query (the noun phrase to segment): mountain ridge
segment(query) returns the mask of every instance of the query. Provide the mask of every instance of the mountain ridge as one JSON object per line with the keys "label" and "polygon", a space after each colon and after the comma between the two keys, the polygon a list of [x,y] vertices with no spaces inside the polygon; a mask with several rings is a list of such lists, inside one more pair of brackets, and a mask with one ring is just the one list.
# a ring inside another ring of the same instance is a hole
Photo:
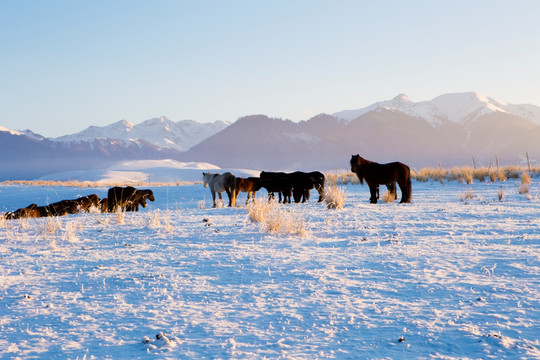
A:
{"label": "mountain ridge", "polygon": [[521,104],[517,105],[511,104],[473,92],[465,92],[463,93],[452,93],[440,95],[429,101],[414,102],[407,95],[401,94],[390,100],[375,103],[367,107],[354,110],[346,110],[332,114],[335,116],[349,121],[373,110],[381,108],[394,109],[412,116],[417,116],[425,118],[434,125],[439,125],[442,119],[457,123],[465,123],[487,113],[498,111],[520,116],[540,126],[540,107],[532,104]]}
{"label": "mountain ridge", "polygon": [[139,124],[134,124],[125,120],[121,120],[106,126],[91,126],[80,132],[51,139],[53,141],[66,143],[75,142],[87,142],[96,139],[116,139],[124,141],[127,144],[132,141],[142,139],[153,145],[161,147],[169,147],[179,151],[184,151],[208,137],[229,125],[229,122],[217,121],[210,123],[201,123],[191,120],[183,120],[175,122],[163,116],[162,117],[149,119]]}
{"label": "mountain ridge", "polygon": [[0,175],[0,180],[36,176],[74,169],[98,169],[120,161],[169,159],[187,162],[206,162],[224,168],[266,169],[271,170],[347,169],[351,154],[359,153],[371,160],[379,162],[401,161],[414,166],[456,166],[470,163],[473,156],[479,163],[490,163],[495,157],[501,162],[517,163],[528,155],[532,161],[540,161],[540,107],[533,105],[512,105],[474,92],[441,95],[430,101],[415,102],[404,94],[355,110],[347,110],[333,114],[320,114],[301,122],[269,117],[263,114],[243,116],[234,122],[198,123],[192,120],[172,121],[164,116],[150,119],[135,125],[123,119],[104,127],[91,126],[81,132],[56,138],[46,138],[29,130],[21,131],[0,127],[0,157],[4,170]]}

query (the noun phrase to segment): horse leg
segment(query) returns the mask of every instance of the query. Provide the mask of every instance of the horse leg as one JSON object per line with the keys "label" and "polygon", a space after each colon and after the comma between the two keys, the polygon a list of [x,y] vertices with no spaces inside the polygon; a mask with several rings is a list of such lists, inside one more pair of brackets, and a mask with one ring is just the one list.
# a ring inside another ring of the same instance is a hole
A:
{"label": "horse leg", "polygon": [[408,190],[406,185],[407,184],[402,181],[398,181],[398,184],[400,188],[402,195],[400,203],[405,203],[410,201],[407,201],[408,197]]}
{"label": "horse leg", "polygon": [[[212,193],[213,205],[214,209],[217,206],[216,201],[216,195],[215,191],[210,192]],[[221,198],[221,195],[220,196]]]}
{"label": "horse leg", "polygon": [[239,192],[236,192],[236,190],[234,186],[233,188],[232,186],[231,191],[233,197],[232,206],[236,207],[236,203],[237,197]]}
{"label": "horse leg", "polygon": [[230,190],[226,189],[226,192],[228,196],[229,200],[229,207],[236,206],[236,203],[234,194],[234,190],[231,192]]}
{"label": "horse leg", "polygon": [[401,203],[409,203],[411,202],[411,198],[412,190],[411,181],[410,177],[406,180],[398,181],[398,184],[401,190],[402,194],[402,198],[400,202]]}
{"label": "horse leg", "polygon": [[370,195],[371,195],[370,199],[370,203],[375,204],[377,203],[378,195],[378,185],[369,185],[370,189]]}
{"label": "horse leg", "polygon": [[291,201],[292,193],[292,189],[289,189],[283,192],[283,203],[289,203],[290,205]]}
{"label": "horse leg", "polygon": [[319,194],[319,197],[318,202],[321,202],[323,199],[323,197],[321,193],[318,188],[315,188]]}

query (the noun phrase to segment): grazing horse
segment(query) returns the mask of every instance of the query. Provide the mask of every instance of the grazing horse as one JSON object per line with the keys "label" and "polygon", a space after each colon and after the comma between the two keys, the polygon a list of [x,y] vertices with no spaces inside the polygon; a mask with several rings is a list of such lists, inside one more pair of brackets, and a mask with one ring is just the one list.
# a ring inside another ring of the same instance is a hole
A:
{"label": "grazing horse", "polygon": [[75,214],[81,212],[87,212],[91,206],[98,207],[99,205],[99,198],[97,194],[93,194],[72,200],[65,200],[49,205],[50,209],[54,204],[56,209],[61,215],[68,214]]}
{"label": "grazing horse", "polygon": [[24,208],[19,209],[13,212],[7,213],[3,216],[7,219],[32,218],[42,217],[63,216],[69,214],[73,214],[88,211],[90,206],[98,206],[99,198],[96,194],[86,196],[72,200],[64,200],[44,206],[37,206],[37,204],[32,204]]}
{"label": "grazing horse", "polygon": [[[262,171],[260,174],[261,183],[263,187],[267,190],[268,194],[269,201],[274,198],[274,193],[277,192],[279,196],[279,202],[287,203],[291,202],[292,191],[293,185],[291,180],[286,173],[282,172],[272,172]],[[281,199],[283,194],[283,200]]]}
{"label": "grazing horse", "polygon": [[40,214],[39,208],[36,203],[26,206],[28,207],[21,208],[11,212],[8,212],[4,214],[4,218],[7,220],[11,220],[25,218],[34,218],[42,216]]}
{"label": "grazing horse", "polygon": [[319,197],[318,202],[323,201],[324,197],[325,179],[325,175],[318,171],[315,171],[307,173],[299,171],[297,171],[286,175],[290,178],[293,185],[293,193],[295,202],[304,202],[309,199],[310,191],[311,189],[315,189],[319,192]]}
{"label": "grazing horse", "polygon": [[309,199],[309,193],[311,189],[316,189],[319,194],[319,203],[324,199],[325,176],[320,172],[316,171],[307,173],[298,171],[292,173],[276,172],[270,172],[262,171],[260,177],[264,181],[263,186],[268,190],[270,199],[273,197],[273,192],[279,192],[280,200],[281,203],[281,193],[284,197],[283,202],[285,203],[289,202],[292,194],[295,202],[304,202]]}
{"label": "grazing horse", "polygon": [[108,198],[104,198],[99,201],[98,209],[103,213],[109,212],[108,211]]}
{"label": "grazing horse", "polygon": [[236,177],[235,197],[237,197],[240,192],[247,192],[246,206],[248,203],[251,196],[253,203],[255,200],[256,193],[262,186],[261,179],[258,177],[250,177],[246,178]]}
{"label": "grazing horse", "polygon": [[220,200],[222,200],[222,195],[220,194],[224,191],[226,192],[229,198],[229,207],[236,206],[236,178],[231,172],[226,172],[222,174],[206,173],[203,172],[204,187],[209,187],[212,194],[213,202],[213,207],[217,207],[216,198],[216,192],[218,195]]}
{"label": "grazing horse", "polygon": [[138,212],[139,208],[139,206],[141,206],[145,209],[147,205],[146,200],[147,198],[153,201],[155,200],[153,194],[151,190],[137,190],[134,197],[131,201],[129,205],[126,206],[126,211],[129,211],[134,212],[132,211]]}
{"label": "grazing horse", "polygon": [[376,204],[377,200],[378,185],[387,185],[389,192],[396,196],[396,189],[395,182],[399,185],[402,195],[400,203],[411,203],[412,189],[410,173],[410,168],[405,164],[398,162],[394,162],[385,164],[381,164],[367,160],[357,155],[353,155],[350,161],[351,169],[358,177],[361,184],[366,181],[370,189],[370,202]]}
{"label": "grazing horse", "polygon": [[116,212],[119,207],[122,210],[132,211],[137,210],[139,205],[146,207],[146,200],[155,201],[155,199],[152,190],[146,189],[141,191],[130,186],[125,187],[113,187],[108,190],[107,207],[108,212]]}

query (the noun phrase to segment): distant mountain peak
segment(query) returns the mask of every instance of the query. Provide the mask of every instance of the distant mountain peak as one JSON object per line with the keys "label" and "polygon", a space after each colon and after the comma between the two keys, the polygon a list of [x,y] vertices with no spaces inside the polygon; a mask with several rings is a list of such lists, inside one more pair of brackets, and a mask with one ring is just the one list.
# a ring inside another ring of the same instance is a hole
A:
{"label": "distant mountain peak", "polygon": [[130,129],[133,128],[135,125],[132,123],[124,119],[110,125],[108,126],[115,127]]}
{"label": "distant mountain peak", "polygon": [[475,92],[465,92],[461,93],[450,93],[441,95],[429,101],[413,102],[406,94],[400,94],[391,100],[379,102],[363,108],[355,110],[347,110],[333,114],[335,116],[350,121],[371,111],[383,108],[389,110],[400,111],[409,116],[418,117],[425,119],[434,126],[438,126],[445,121],[462,124],[474,120],[483,115],[490,114],[496,112],[506,113],[519,116],[540,125],[540,107],[532,105],[513,105],[486,96]]}
{"label": "distant mountain peak", "polygon": [[74,142],[92,142],[98,139],[109,139],[122,142],[127,145],[134,142],[145,141],[154,146],[174,149],[180,151],[184,151],[195,145],[210,136],[220,131],[230,124],[217,121],[213,123],[200,123],[190,120],[175,122],[163,116],[142,121],[142,123],[135,125],[127,120],[121,120],[103,127],[91,126],[85,130],[71,135],[67,135],[51,140],[65,143]]}
{"label": "distant mountain peak", "polygon": [[413,103],[413,101],[405,94],[402,93],[396,96],[392,99],[394,103]]}
{"label": "distant mountain peak", "polygon": [[162,116],[158,118],[154,118],[147,120],[144,121],[140,124],[150,125],[165,124],[173,122],[173,121],[164,116]]}
{"label": "distant mountain peak", "polygon": [[2,126],[0,126],[0,132],[7,132],[13,135],[23,135],[23,133],[19,131],[9,129]]}

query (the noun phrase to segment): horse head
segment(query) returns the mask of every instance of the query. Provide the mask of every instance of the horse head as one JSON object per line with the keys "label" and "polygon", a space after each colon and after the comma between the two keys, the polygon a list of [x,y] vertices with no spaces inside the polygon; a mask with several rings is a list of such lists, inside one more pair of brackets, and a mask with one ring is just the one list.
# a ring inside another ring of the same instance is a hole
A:
{"label": "horse head", "polygon": [[[142,196],[144,199],[148,199],[153,202],[154,200],[155,202],[155,198],[152,190],[148,189],[144,189],[146,190],[140,190],[141,194],[142,192]],[[145,207],[144,205],[143,207]]]}
{"label": "horse head", "polygon": [[358,154],[356,155],[352,155],[350,162],[352,172],[357,173],[359,170],[360,172],[361,165],[363,158],[361,158]]}
{"label": "horse head", "polygon": [[363,169],[362,165],[366,164],[367,161],[358,155],[352,155],[350,162],[351,167],[351,171],[356,174],[359,179],[360,182],[363,186],[364,176]]}
{"label": "horse head", "polygon": [[209,173],[204,173],[203,171],[203,177],[204,187],[208,187],[209,185],[209,183],[211,178],[211,174]]}

